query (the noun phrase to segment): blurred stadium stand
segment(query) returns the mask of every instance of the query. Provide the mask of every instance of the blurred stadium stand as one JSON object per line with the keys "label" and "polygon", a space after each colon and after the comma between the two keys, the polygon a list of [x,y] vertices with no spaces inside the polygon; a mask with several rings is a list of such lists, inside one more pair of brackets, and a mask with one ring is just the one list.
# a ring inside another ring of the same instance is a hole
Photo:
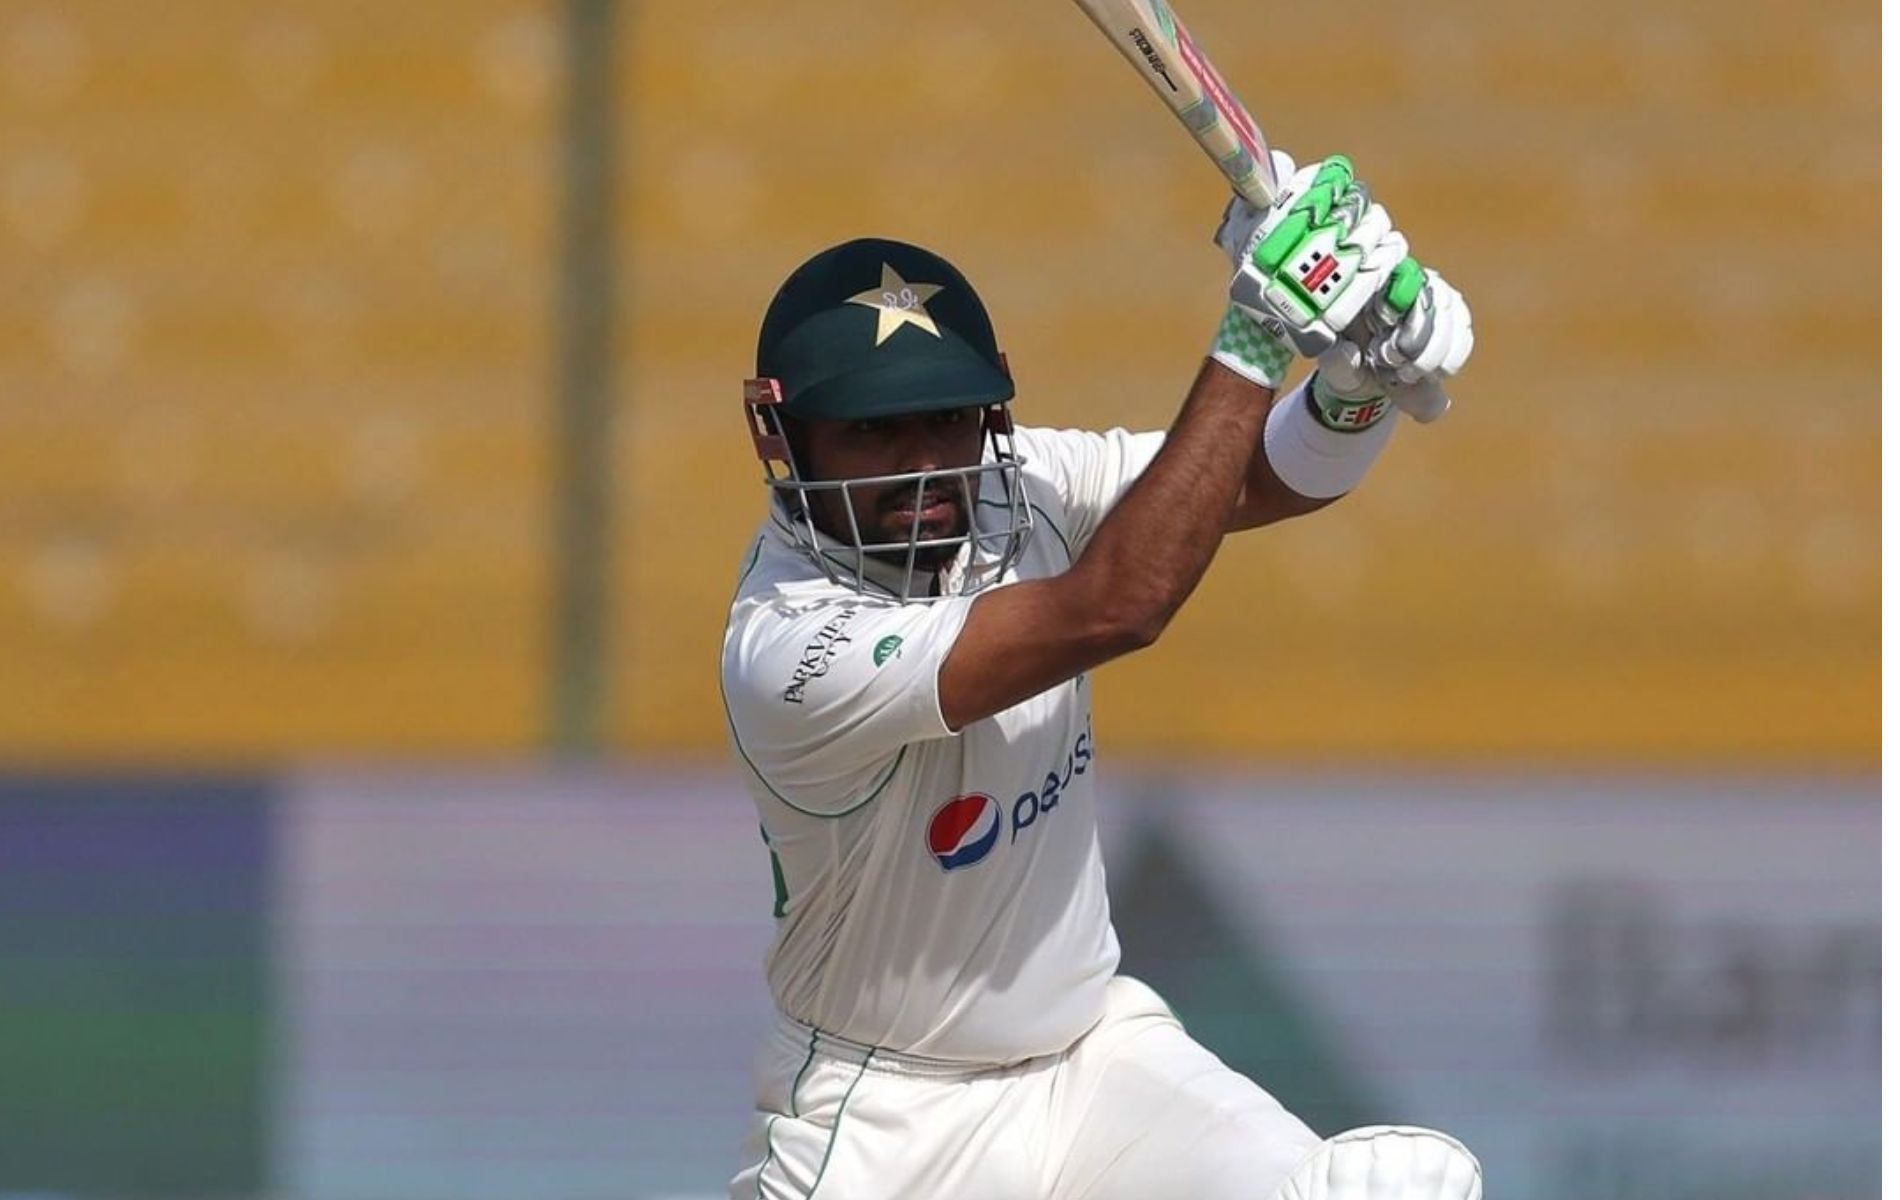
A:
{"label": "blurred stadium stand", "polygon": [[[1302,155],[1351,150],[1424,252],[1465,286],[1480,320],[1481,348],[1448,424],[1408,432],[1362,496],[1314,521],[1236,542],[1160,651],[1112,669],[1102,695],[1104,737],[1151,755],[1443,758],[1867,763],[1874,753],[1877,616],[1876,268],[1841,239],[1877,228],[1876,14],[1864,5],[1363,6],[1328,18],[1357,65],[1347,88],[1332,57],[1289,54],[1242,4],[1204,0],[1191,15],[1276,138]],[[404,5],[198,3],[187,12],[95,0],[10,6],[0,17],[0,238],[0,706],[0,750],[32,758],[271,759],[288,754],[521,753],[549,737],[558,489],[550,458],[559,348],[563,10],[518,0]],[[1218,183],[1066,6],[708,3],[628,5],[619,16],[617,273],[603,731],[610,751],[717,752],[723,732],[710,671],[736,556],[763,501],[735,410],[759,311],[779,278],[816,247],[866,231],[922,240],[960,262],[987,295],[1020,381],[1019,418],[1034,423],[1151,426],[1168,420],[1212,326],[1221,269],[1205,238],[1222,198]]]}
{"label": "blurred stadium stand", "polygon": [[532,745],[544,670],[550,233],[559,188],[546,117],[560,90],[550,14],[510,4],[196,4],[186,13],[119,3],[9,6],[0,18],[5,263],[0,280],[0,678],[0,746],[20,757],[255,759],[322,750],[524,749]]}

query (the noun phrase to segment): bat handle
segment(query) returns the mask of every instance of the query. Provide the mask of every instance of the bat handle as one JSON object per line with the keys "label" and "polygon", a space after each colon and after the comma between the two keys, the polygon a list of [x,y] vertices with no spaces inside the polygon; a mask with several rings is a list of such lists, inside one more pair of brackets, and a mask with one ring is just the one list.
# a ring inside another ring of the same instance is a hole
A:
{"label": "bat handle", "polygon": [[1265,210],[1271,208],[1277,203],[1282,187],[1274,174],[1271,164],[1267,163],[1244,179],[1234,182],[1234,192],[1255,210]]}

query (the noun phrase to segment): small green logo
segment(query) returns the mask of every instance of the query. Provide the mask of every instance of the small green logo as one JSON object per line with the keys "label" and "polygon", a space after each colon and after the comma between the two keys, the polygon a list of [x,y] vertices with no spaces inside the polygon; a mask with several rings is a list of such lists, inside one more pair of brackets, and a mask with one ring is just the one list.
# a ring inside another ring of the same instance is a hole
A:
{"label": "small green logo", "polygon": [[874,664],[880,668],[887,660],[900,656],[900,649],[903,638],[898,635],[889,635],[879,640],[876,644],[873,651]]}

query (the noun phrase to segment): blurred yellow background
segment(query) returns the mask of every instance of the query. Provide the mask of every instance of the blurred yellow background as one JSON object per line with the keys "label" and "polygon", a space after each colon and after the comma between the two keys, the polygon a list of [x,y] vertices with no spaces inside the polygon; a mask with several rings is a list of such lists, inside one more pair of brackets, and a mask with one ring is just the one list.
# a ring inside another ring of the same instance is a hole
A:
{"label": "blurred yellow background", "polygon": [[[1302,158],[1349,152],[1422,254],[1466,290],[1478,320],[1479,349],[1444,423],[1404,430],[1361,494],[1317,518],[1234,540],[1160,647],[1103,671],[1098,721],[1111,750],[1159,757],[1862,766],[1878,756],[1878,290],[1878,11],[1869,3],[1363,4],[1318,15],[1224,0],[1184,0],[1182,15],[1275,140]],[[572,373],[568,191],[575,177],[565,7],[509,0],[367,4],[22,0],[0,11],[0,755],[23,760],[248,761],[307,756],[519,756],[556,741],[562,496],[559,413]],[[611,235],[589,243],[609,281],[611,419],[597,429],[611,470],[599,604],[597,740],[607,752],[720,753],[724,744],[713,666],[738,558],[765,503],[738,406],[760,312],[782,276],[823,245],[866,234],[920,241],[961,265],[989,302],[1028,424],[1161,426],[1171,417],[1219,316],[1224,267],[1207,238],[1225,200],[1218,175],[1072,5],[671,1],[622,7],[610,31],[616,101],[591,118],[611,147]]]}

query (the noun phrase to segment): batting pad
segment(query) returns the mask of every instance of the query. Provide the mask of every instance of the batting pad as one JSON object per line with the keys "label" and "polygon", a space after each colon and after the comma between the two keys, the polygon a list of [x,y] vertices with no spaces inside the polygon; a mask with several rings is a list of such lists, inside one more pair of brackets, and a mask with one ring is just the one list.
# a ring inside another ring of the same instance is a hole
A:
{"label": "batting pad", "polygon": [[1430,1129],[1401,1126],[1367,1126],[1341,1133],[1315,1147],[1276,1192],[1274,1200],[1480,1200],[1482,1192],[1481,1170],[1476,1160],[1459,1141]]}

